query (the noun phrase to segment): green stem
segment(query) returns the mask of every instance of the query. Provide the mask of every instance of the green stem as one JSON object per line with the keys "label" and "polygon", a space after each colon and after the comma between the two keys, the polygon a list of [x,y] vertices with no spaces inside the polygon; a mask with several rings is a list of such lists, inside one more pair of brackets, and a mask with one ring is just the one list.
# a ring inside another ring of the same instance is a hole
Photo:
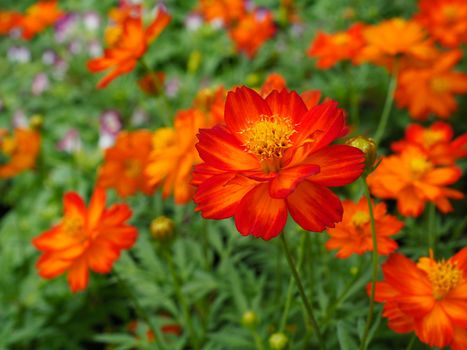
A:
{"label": "green stem", "polygon": [[411,350],[413,346],[415,343],[416,337],[416,333],[413,333],[411,337],[407,346],[406,350]]}
{"label": "green stem", "polygon": [[255,343],[257,350],[264,350],[264,346],[263,341],[259,335],[256,329],[254,330],[252,330],[253,335],[255,342]]}
{"label": "green stem", "polygon": [[429,249],[431,249],[435,254],[436,242],[436,232],[437,230],[435,221],[436,217],[436,208],[434,204],[432,203],[428,203],[427,213],[428,215],[427,223],[428,227],[427,228],[429,244]]}
{"label": "green stem", "polygon": [[313,311],[312,307],[307,297],[300,277],[292,258],[284,233],[281,233],[280,237],[283,247],[284,252],[288,262],[289,266],[298,288],[303,302],[306,310],[312,327],[317,336],[319,345],[321,349],[325,349],[325,344],[317,322],[315,317]]}
{"label": "green stem", "polygon": [[181,306],[184,320],[190,334],[191,344],[195,350],[199,350],[200,348],[195,334],[191,317],[189,310],[188,305],[184,296],[181,289],[181,282],[178,275],[174,265],[172,257],[169,251],[167,249],[165,254],[169,269],[172,276],[176,295]]}
{"label": "green stem", "polygon": [[376,144],[380,142],[384,134],[390,114],[393,101],[394,97],[395,90],[397,85],[397,73],[396,71],[392,73],[389,84],[386,98],[379,124],[376,130],[374,140],[375,138]]}
{"label": "green stem", "polygon": [[365,191],[365,195],[367,199],[369,211],[371,227],[372,239],[373,246],[372,257],[372,277],[369,309],[366,323],[364,333],[361,344],[360,349],[362,350],[366,349],[368,345],[367,340],[370,328],[371,323],[373,319],[374,306],[375,302],[374,300],[375,294],[376,281],[378,276],[379,257],[378,253],[377,240],[375,220],[374,215],[370,192],[365,178],[361,177],[364,187]]}

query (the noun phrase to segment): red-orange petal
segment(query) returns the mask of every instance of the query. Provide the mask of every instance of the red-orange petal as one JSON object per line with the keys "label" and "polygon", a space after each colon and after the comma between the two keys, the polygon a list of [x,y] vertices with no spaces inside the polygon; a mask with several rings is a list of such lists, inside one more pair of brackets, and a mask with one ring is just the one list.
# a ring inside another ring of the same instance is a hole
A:
{"label": "red-orange petal", "polygon": [[277,236],[281,232],[287,221],[287,208],[284,200],[272,198],[269,194],[269,186],[266,182],[255,187],[245,195],[239,204],[234,217],[236,226],[239,232],[243,235],[252,235],[268,240]]}
{"label": "red-orange petal", "polygon": [[301,97],[294,91],[290,92],[283,88],[280,92],[276,90],[272,91],[267,97],[266,100],[271,110],[272,115],[277,115],[283,117],[289,117],[293,124],[299,123],[304,114],[307,112],[307,108]]}
{"label": "red-orange petal", "polygon": [[159,6],[157,12],[156,18],[154,20],[147,28],[145,34],[147,38],[147,42],[151,42],[156,39],[165,28],[170,22],[171,21],[171,17],[168,13],[163,6]]}
{"label": "red-orange petal", "polygon": [[451,321],[439,304],[436,304],[433,309],[429,314],[415,322],[415,327],[416,333],[421,341],[435,347],[442,348],[448,345],[451,341],[453,337],[454,331]]}
{"label": "red-orange petal", "polygon": [[306,164],[302,165],[298,165],[293,167],[282,169],[274,179],[270,182],[269,189],[269,193],[272,197],[277,198],[283,198],[287,197],[290,193],[294,191],[299,183],[308,177],[316,174],[320,172],[320,166],[313,164]]}
{"label": "red-orange petal", "polygon": [[70,288],[72,292],[77,292],[83,290],[87,287],[89,277],[89,273],[87,265],[85,255],[79,259],[74,261],[68,270],[68,274],[67,278]]}
{"label": "red-orange petal", "polygon": [[334,224],[342,220],[343,209],[340,199],[330,190],[323,186],[315,184],[306,180],[299,184],[294,192],[286,198],[287,206],[293,218],[303,229],[315,232],[320,232],[329,227],[334,227]]}

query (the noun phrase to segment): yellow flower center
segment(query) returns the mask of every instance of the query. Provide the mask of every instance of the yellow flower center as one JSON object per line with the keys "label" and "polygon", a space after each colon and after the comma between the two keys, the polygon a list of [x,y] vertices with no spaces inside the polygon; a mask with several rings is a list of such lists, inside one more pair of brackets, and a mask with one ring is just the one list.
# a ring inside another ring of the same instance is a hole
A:
{"label": "yellow flower center", "polygon": [[85,238],[86,238],[86,234],[84,230],[84,223],[82,217],[78,217],[74,216],[76,217],[65,217],[62,222],[61,226],[62,232],[63,232],[67,235],[70,236],[75,239],[81,240]]}
{"label": "yellow flower center", "polygon": [[428,276],[433,288],[433,295],[436,300],[443,299],[446,294],[454,288],[461,282],[462,278],[462,272],[457,266],[457,262],[453,264],[452,262],[442,260],[431,266],[427,272]]}
{"label": "yellow flower center", "polygon": [[450,86],[448,81],[445,79],[441,77],[436,77],[432,79],[430,83],[431,89],[435,92],[439,93],[443,93],[447,91],[449,91]]}
{"label": "yellow flower center", "polygon": [[260,160],[265,160],[273,158],[281,158],[284,151],[291,146],[290,137],[295,131],[291,122],[288,118],[282,118],[276,115],[270,116],[262,115],[259,121],[256,122],[249,127],[239,133],[244,134],[245,142],[245,146],[248,152],[255,155]]}
{"label": "yellow flower center", "polygon": [[114,47],[120,40],[123,34],[123,28],[119,25],[114,24],[116,25],[111,25],[107,27],[104,34],[105,40],[107,47]]}
{"label": "yellow flower center", "polygon": [[347,44],[349,41],[349,35],[346,33],[339,33],[334,36],[333,40],[335,44],[341,46]]}
{"label": "yellow flower center", "polygon": [[138,177],[141,173],[142,168],[141,165],[140,161],[135,159],[128,159],[124,161],[124,172],[127,177],[134,178]]}
{"label": "yellow flower center", "polygon": [[427,130],[423,132],[423,143],[428,147],[429,147],[435,144],[443,139],[443,133],[439,131]]}
{"label": "yellow flower center", "polygon": [[362,226],[367,223],[369,222],[370,218],[368,213],[361,211],[357,211],[353,216],[351,220],[352,222],[355,226]]}
{"label": "yellow flower center", "polygon": [[410,169],[414,178],[417,179],[424,175],[426,172],[432,168],[432,163],[423,158],[415,158],[410,160]]}
{"label": "yellow flower center", "polygon": [[458,9],[456,6],[452,5],[445,5],[442,10],[442,13],[444,17],[448,22],[455,21],[458,17]]}

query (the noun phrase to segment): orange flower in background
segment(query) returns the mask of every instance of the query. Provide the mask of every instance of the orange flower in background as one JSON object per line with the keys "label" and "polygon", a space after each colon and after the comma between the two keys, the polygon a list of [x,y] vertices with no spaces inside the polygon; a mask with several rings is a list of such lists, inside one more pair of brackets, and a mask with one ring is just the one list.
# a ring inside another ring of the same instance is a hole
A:
{"label": "orange flower in background", "polygon": [[145,29],[141,17],[127,17],[122,24],[122,31],[120,36],[112,45],[105,49],[103,57],[93,59],[88,62],[88,69],[92,72],[98,72],[112,68],[111,72],[106,75],[97,85],[98,88],[104,88],[112,81],[119,76],[128,73],[134,69],[138,61],[144,54],[152,41],[156,39],[171,20],[170,16],[163,7],[159,7],[156,17],[152,23]]}
{"label": "orange flower in background", "polygon": [[139,4],[134,4],[130,2],[124,1],[120,1],[119,6],[111,9],[108,14],[109,19],[109,23],[105,30],[104,36],[106,45],[110,47],[114,46],[118,41],[122,34],[125,21],[130,18],[138,18],[142,16],[142,6]]}
{"label": "orange flower in background", "polygon": [[444,213],[452,211],[453,209],[448,199],[462,199],[463,195],[461,192],[445,187],[454,183],[461,177],[461,170],[453,166],[438,167],[430,161],[426,153],[425,153],[417,147],[407,147],[401,154],[393,155],[384,158],[376,170],[372,173],[367,178],[372,194],[379,198],[392,199],[396,199],[398,211],[403,215],[417,217],[422,213],[426,202],[432,202],[437,206],[440,211]]}
{"label": "orange flower in background", "polygon": [[419,12],[415,17],[428,31],[432,37],[446,47],[454,48],[467,43],[467,4],[465,0],[419,0]]}
{"label": "orange flower in background", "polygon": [[333,67],[338,62],[344,60],[354,61],[354,60],[362,49],[365,43],[362,33],[364,26],[360,23],[355,24],[346,31],[330,34],[319,32],[307,51],[308,56],[318,59],[317,64],[317,68],[326,69]]}
{"label": "orange flower in background", "polygon": [[[433,347],[442,348],[449,346],[454,350],[465,350],[467,337],[467,270],[467,248],[465,248],[449,259],[435,261],[432,256],[420,258],[418,264],[416,264],[401,254],[393,254],[383,265],[384,281],[376,283],[375,301],[384,303],[383,317],[388,318],[388,327],[398,333],[415,332],[420,341]],[[368,284],[368,289],[372,288]]]}
{"label": "orange flower in background", "polygon": [[425,31],[417,22],[398,18],[394,18],[372,26],[368,26],[363,30],[363,34],[366,44],[355,60],[360,63],[368,62],[385,67],[391,71],[398,71],[402,69],[410,67],[428,65],[436,58],[437,52],[432,43],[427,37]]}
{"label": "orange flower in background", "polygon": [[26,170],[31,169],[35,166],[36,161],[40,148],[41,139],[40,134],[36,130],[30,129],[18,128],[14,130],[14,134],[10,135],[7,131],[0,129],[0,178],[10,178]]}
{"label": "orange flower in background", "polygon": [[115,145],[105,151],[104,162],[99,170],[97,185],[104,188],[114,188],[121,197],[126,197],[135,194],[138,190],[148,195],[154,192],[154,188],[148,184],[148,179],[144,171],[145,168],[148,163],[150,153],[152,149],[152,133],[147,130],[140,130],[136,131],[123,131],[118,134]]}
{"label": "orange flower in background", "polygon": [[240,19],[245,13],[246,9],[244,0],[200,0],[199,5],[199,10],[205,19],[210,22],[212,21],[221,20],[223,23],[228,25]]}
{"label": "orange flower in background", "polygon": [[401,152],[408,147],[417,147],[427,154],[429,159],[433,164],[440,165],[453,165],[456,160],[467,156],[467,132],[453,140],[454,133],[452,128],[449,124],[442,122],[436,122],[426,128],[417,124],[412,124],[407,127],[404,140],[393,142],[391,145],[391,149],[396,152]]}
{"label": "orange flower in background", "polygon": [[242,235],[252,235],[270,240],[281,232],[287,220],[288,214],[304,229],[312,231],[321,231],[342,219],[342,205],[339,199],[328,187],[345,185],[352,182],[361,175],[364,165],[364,155],[359,149],[345,145],[329,145],[337,138],[347,134],[344,112],[337,108],[337,103],[330,101],[308,109],[298,94],[285,90],[272,92],[265,98],[247,87],[241,87],[228,93],[225,109],[225,125],[218,125],[210,129],[200,129],[197,148],[203,162],[195,168],[193,183],[197,188],[194,200],[203,217],[211,219],[224,219],[233,216],[237,228]]}
{"label": "orange flower in background", "polygon": [[204,126],[205,120],[203,113],[195,109],[189,109],[191,110],[179,111],[174,122],[174,128],[162,128],[156,131],[153,136],[153,149],[146,170],[146,175],[151,186],[162,187],[162,194],[165,199],[172,193],[177,204],[185,204],[191,200],[193,192],[193,188],[191,184],[191,176],[193,165],[199,163],[199,157],[195,148],[196,138],[199,128]]}
{"label": "orange flower in background", "polygon": [[[362,197],[358,203],[347,200],[343,201],[344,214],[341,222],[336,224],[336,226],[327,230],[330,238],[326,243],[327,250],[340,249],[335,255],[339,258],[346,258],[353,254],[362,254],[369,251],[373,251],[372,234],[368,204],[366,198]],[[396,234],[401,230],[404,224],[395,217],[386,213],[386,207],[385,203],[380,203],[376,204],[372,203],[375,221],[377,238],[378,254],[383,255],[387,255],[393,252],[399,245],[388,236]]]}
{"label": "orange flower in background", "polygon": [[461,57],[461,52],[456,50],[440,55],[438,58],[430,67],[417,69],[410,69],[401,72],[395,96],[398,107],[408,107],[410,115],[415,119],[423,120],[427,119],[430,114],[434,114],[442,118],[448,118],[457,108],[457,103],[453,95],[467,93],[467,75],[460,72],[456,72],[452,70]]}
{"label": "orange flower in background", "polygon": [[155,72],[151,73],[145,75],[138,80],[138,85],[142,91],[149,95],[156,96],[162,93],[164,89],[165,77],[165,72]]}
{"label": "orange flower in background", "polygon": [[198,93],[194,100],[192,108],[196,109],[202,112],[205,116],[205,122],[203,127],[209,127],[224,121],[224,110],[226,95],[226,90],[221,86],[215,89],[209,88],[201,89]]}
{"label": "orange flower in background", "polygon": [[231,38],[235,43],[237,51],[245,53],[249,58],[253,58],[256,54],[259,48],[263,45],[265,41],[269,39],[274,35],[276,31],[271,12],[264,9],[258,9],[250,13],[244,15],[237,24],[229,29],[229,34]]}
{"label": "orange flower in background", "polygon": [[28,40],[33,38],[36,34],[41,32],[49,26],[54,24],[58,19],[65,14],[58,8],[58,1],[54,0],[42,0],[33,5],[27,9],[26,14],[20,18],[19,25],[22,31],[22,37]]}
{"label": "orange flower in background", "polygon": [[19,12],[9,11],[0,11],[0,35],[3,35],[7,34],[13,29],[18,26],[20,21],[21,21],[22,16]]}
{"label": "orange flower in background", "polygon": [[82,199],[76,192],[70,192],[64,195],[64,216],[60,223],[37,237],[33,241],[34,246],[43,253],[36,264],[40,277],[52,279],[66,272],[69,285],[73,292],[83,290],[87,287],[90,270],[100,273],[110,273],[114,262],[119,258],[121,250],[131,248],[137,239],[137,232],[136,228],[125,223],[132,216],[131,209],[125,204],[117,204],[105,209],[106,195],[102,188],[96,188],[88,208]]}

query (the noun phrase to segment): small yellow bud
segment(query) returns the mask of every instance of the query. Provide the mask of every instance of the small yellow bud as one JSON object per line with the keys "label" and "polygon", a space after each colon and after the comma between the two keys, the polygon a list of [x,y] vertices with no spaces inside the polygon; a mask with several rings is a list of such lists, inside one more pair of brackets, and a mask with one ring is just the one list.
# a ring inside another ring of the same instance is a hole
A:
{"label": "small yellow bud", "polygon": [[255,73],[250,73],[246,78],[246,84],[250,86],[257,86],[259,84],[260,80],[260,79],[259,75]]}
{"label": "small yellow bud", "polygon": [[256,313],[250,310],[246,311],[245,311],[242,316],[242,325],[248,328],[252,328],[256,326],[258,320],[257,319]]}
{"label": "small yellow bud", "polygon": [[355,274],[356,276],[359,270],[358,267],[354,266],[353,265],[350,269],[350,274],[355,276]]}
{"label": "small yellow bud", "polygon": [[278,332],[273,334],[269,337],[269,344],[272,350],[284,350],[288,342],[288,339],[286,335],[282,333]]}
{"label": "small yellow bud", "polygon": [[377,154],[377,146],[374,140],[370,138],[367,138],[363,136],[358,136],[347,140],[346,144],[357,148],[361,150],[365,155],[366,163],[365,161],[366,171],[364,171],[368,174],[374,170],[374,165],[376,160]]}
{"label": "small yellow bud", "polygon": [[30,119],[30,127],[33,129],[38,130],[42,128],[43,124],[43,116],[38,114],[34,114]]}
{"label": "small yellow bud", "polygon": [[151,222],[150,229],[151,234],[156,240],[166,241],[173,237],[172,236],[174,231],[175,225],[172,219],[164,216],[161,216],[156,218]]}
{"label": "small yellow bud", "polygon": [[202,55],[200,51],[196,50],[192,52],[191,53],[188,59],[187,68],[188,72],[192,74],[196,73],[201,63],[202,57]]}

